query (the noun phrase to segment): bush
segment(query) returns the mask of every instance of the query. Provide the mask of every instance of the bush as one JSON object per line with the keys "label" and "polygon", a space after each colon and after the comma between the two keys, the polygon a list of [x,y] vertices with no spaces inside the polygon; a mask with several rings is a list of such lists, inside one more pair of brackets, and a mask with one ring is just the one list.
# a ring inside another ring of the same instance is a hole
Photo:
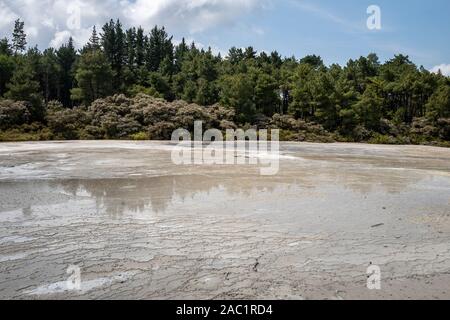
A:
{"label": "bush", "polygon": [[120,138],[128,138],[134,134],[141,132],[143,128],[141,124],[133,118],[132,117],[131,115],[126,115],[128,116],[119,119],[117,126],[117,137]]}
{"label": "bush", "polygon": [[442,119],[438,119],[437,123],[439,131],[439,137],[444,140],[449,141],[450,141],[450,118],[440,118]]}
{"label": "bush", "polygon": [[80,131],[80,139],[93,140],[104,139],[105,137],[105,133],[103,129],[95,126],[89,125],[88,125],[84,128],[85,129]]}
{"label": "bush", "polygon": [[300,130],[300,128],[299,124],[297,120],[291,116],[285,115],[275,114],[272,118],[270,125],[273,129],[274,128],[282,130],[295,131]]}
{"label": "bush", "polygon": [[48,110],[47,119],[48,124],[49,128],[53,131],[57,139],[75,140],[80,138],[80,132],[90,123],[90,119],[88,115],[84,110],[80,108],[72,109],[57,109]]}
{"label": "bush", "polygon": [[47,113],[56,112],[58,111],[62,111],[64,108],[64,106],[58,101],[52,100],[54,101],[49,101],[47,105]]}
{"label": "bush", "polygon": [[169,103],[161,99],[154,98],[149,96],[140,94],[133,99],[133,103],[130,111],[133,117],[143,125],[146,126],[150,126],[160,122],[167,121],[171,121],[175,116],[177,111],[177,107],[176,103]]}
{"label": "bush", "polygon": [[384,135],[377,133],[375,133],[371,139],[369,141],[370,144],[398,144],[397,140],[393,137],[392,136]]}
{"label": "bush", "polygon": [[410,133],[414,135],[419,135],[429,140],[433,137],[437,137],[439,133],[439,129],[429,120],[426,118],[415,118],[412,123],[411,126]]}
{"label": "bush", "polygon": [[132,137],[129,137],[133,140],[138,141],[142,141],[149,140],[149,134],[145,132],[138,132],[140,133],[136,133],[130,136]]}
{"label": "bush", "polygon": [[133,98],[127,98],[122,95],[118,95],[95,101],[89,108],[88,111],[92,119],[91,125],[100,128],[106,138],[124,138],[131,137],[147,130],[148,134],[146,138],[159,139],[170,139],[174,129],[183,128],[193,131],[194,121],[203,121],[203,129],[215,128],[223,129],[235,128],[236,126],[233,121],[234,115],[233,111],[219,105],[215,105],[208,107],[204,107],[194,104],[189,104],[183,101],[168,102],[162,99],[140,93]]}
{"label": "bush", "polygon": [[188,130],[193,131],[194,127],[194,121],[203,121],[203,129],[209,129],[214,127],[211,115],[209,114],[207,109],[203,107],[194,104],[184,105],[180,103],[180,107],[177,111],[176,115],[173,121],[176,128],[183,128]]}
{"label": "bush", "polygon": [[31,116],[29,109],[29,105],[25,102],[16,101],[8,100],[0,100],[0,129],[4,130],[23,125],[29,121]]}
{"label": "bush", "polygon": [[53,132],[49,128],[36,124],[31,125],[24,125],[20,127],[15,128],[4,131],[0,131],[0,141],[4,142],[23,141],[44,141],[53,140],[54,138]]}
{"label": "bush", "polygon": [[335,136],[326,130],[321,125],[314,123],[296,119],[292,116],[275,114],[272,119],[270,123],[270,128],[275,129],[280,129],[280,140],[285,141],[296,141],[319,142],[328,143],[337,141],[336,140]]}
{"label": "bush", "polygon": [[140,94],[143,94],[157,98],[163,98],[163,96],[154,88],[150,87],[150,88],[142,86],[143,85],[133,85],[128,91],[129,95],[133,97],[135,97]]}
{"label": "bush", "polygon": [[238,128],[237,127],[235,123],[231,121],[227,120],[222,120],[219,125],[219,129],[223,130],[232,129],[234,130]]}
{"label": "bush", "polygon": [[177,129],[178,129],[173,123],[169,122],[160,122],[156,124],[151,126],[150,127],[148,132],[151,139],[156,140],[170,140],[172,136],[173,131]]}
{"label": "bush", "polygon": [[[203,129],[217,128],[223,131],[237,128],[234,110],[217,104],[206,107],[181,101],[168,102],[162,99],[143,93],[137,93],[135,97],[130,98],[123,95],[116,95],[94,101],[88,108],[67,109],[57,101],[50,101],[46,108],[46,121],[30,123],[31,117],[30,104],[0,99],[0,141],[16,141],[62,139],[99,139],[166,140],[170,139],[173,131],[180,128],[184,128],[192,132],[195,121],[203,121]],[[448,146],[450,138],[450,118],[415,118],[410,126],[394,120],[381,119],[379,128],[374,132],[362,125],[350,124],[341,128],[343,136],[327,131],[322,125],[297,119],[290,115],[275,114],[272,118],[261,115],[255,115],[255,122],[244,125],[243,130],[251,128],[265,129],[280,129],[280,140],[286,141],[329,142],[339,141],[352,142],[358,141],[382,144],[420,144]]]}
{"label": "bush", "polygon": [[359,142],[366,141],[372,137],[372,132],[366,128],[362,125],[357,125],[353,130],[351,136],[353,137],[354,141]]}

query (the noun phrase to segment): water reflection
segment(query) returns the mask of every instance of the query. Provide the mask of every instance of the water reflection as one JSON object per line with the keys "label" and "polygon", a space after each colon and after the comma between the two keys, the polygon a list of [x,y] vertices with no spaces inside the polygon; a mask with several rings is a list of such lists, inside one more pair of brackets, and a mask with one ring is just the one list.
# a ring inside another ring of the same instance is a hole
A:
{"label": "water reflection", "polygon": [[273,177],[265,177],[254,175],[227,176],[185,175],[177,175],[130,179],[96,179],[92,180],[82,179],[65,180],[51,183],[54,188],[61,189],[73,196],[81,196],[86,195],[95,199],[97,211],[104,210],[111,216],[120,216],[124,211],[140,213],[149,210],[155,213],[163,213],[176,201],[183,202],[187,199],[192,199],[199,194],[204,195],[203,200],[208,202],[208,195],[213,191],[218,191],[226,198],[232,199],[236,196],[246,197],[250,202],[255,194],[268,193],[275,201],[280,195],[280,187],[298,190],[299,195],[307,190],[319,188],[342,188],[352,193],[367,194],[377,191],[388,193],[398,193],[426,178],[420,175],[408,174],[394,174],[390,172],[371,171],[365,172],[353,172],[346,170],[333,170],[325,169],[320,172],[314,171],[293,172],[285,171],[284,175]]}
{"label": "water reflection", "polygon": [[98,212],[104,210],[112,216],[121,215],[124,211],[139,212],[150,210],[156,213],[163,213],[175,201],[183,202],[201,193],[204,201],[208,201],[208,194],[213,191],[217,191],[225,198],[232,198],[237,195],[246,197],[250,203],[253,195],[265,192],[273,201],[282,195],[279,187],[297,189],[300,195],[309,189],[337,188],[364,195],[374,192],[384,192],[388,194],[400,193],[420,183],[427,185],[435,183],[438,175],[441,187],[450,187],[450,180],[447,176],[421,170],[400,170],[385,168],[364,167],[338,163],[331,164],[305,160],[302,164],[287,161],[282,163],[279,175],[270,177],[261,176],[246,168],[211,168],[201,167],[184,174],[179,173],[170,175],[150,177],[118,178],[67,179],[0,182],[0,212],[16,210],[20,210],[25,218],[32,216],[33,207],[65,203],[70,200],[78,201],[85,197],[94,199]]}

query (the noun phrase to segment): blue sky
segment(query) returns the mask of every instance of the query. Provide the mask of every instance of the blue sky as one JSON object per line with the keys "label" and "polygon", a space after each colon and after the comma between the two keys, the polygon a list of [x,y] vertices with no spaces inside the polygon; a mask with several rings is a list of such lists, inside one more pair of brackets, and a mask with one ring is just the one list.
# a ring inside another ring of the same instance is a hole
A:
{"label": "blue sky", "polygon": [[[276,49],[284,55],[303,56],[307,54],[320,54],[327,63],[344,63],[350,58],[355,58],[375,51],[383,60],[391,58],[395,53],[401,52],[409,55],[417,63],[430,68],[438,64],[450,63],[450,1],[446,0],[399,0],[391,1],[339,0],[293,1],[280,1],[271,8],[254,14],[249,14],[236,25],[231,28],[220,28],[208,31],[197,37],[203,43],[212,43],[217,46],[226,48],[232,45],[243,47],[251,44],[260,50],[270,51]],[[368,6],[375,3],[381,8],[382,30],[369,30],[366,25]],[[240,32],[244,29],[255,29],[254,32]]]}
{"label": "blue sky", "polygon": [[[29,37],[29,44],[38,44],[41,49],[50,45],[58,46],[73,35],[79,45],[87,40],[93,25],[101,26],[109,18],[120,18],[126,26],[139,25],[149,28],[155,24],[164,25],[177,41],[183,37],[194,40],[205,47],[210,46],[216,51],[225,52],[232,46],[243,47],[251,45],[256,49],[268,51],[277,50],[283,55],[301,57],[307,54],[320,54],[327,64],[336,63],[344,64],[348,59],[376,52],[382,60],[389,59],[396,53],[408,54],[414,62],[429,69],[439,65],[450,69],[450,0],[370,0],[315,0],[136,0],[0,0],[0,36],[9,35],[15,18],[19,17],[25,20]],[[369,5],[378,5],[381,10],[381,30],[369,30],[365,24],[369,16],[366,11]],[[74,13],[80,15],[80,25],[75,29],[69,28],[67,23]],[[81,10],[69,8],[76,3]]]}

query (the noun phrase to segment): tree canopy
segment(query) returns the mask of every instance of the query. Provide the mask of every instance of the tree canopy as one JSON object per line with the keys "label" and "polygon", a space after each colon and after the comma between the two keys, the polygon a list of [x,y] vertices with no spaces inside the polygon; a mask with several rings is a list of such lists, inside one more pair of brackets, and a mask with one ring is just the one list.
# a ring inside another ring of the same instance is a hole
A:
{"label": "tree canopy", "polygon": [[218,104],[233,111],[235,123],[261,126],[270,123],[297,123],[290,130],[298,137],[299,123],[317,124],[343,141],[363,141],[374,139],[381,142],[392,141],[385,137],[400,138],[394,141],[409,142],[403,137],[425,136],[410,142],[427,140],[426,134],[442,139],[450,118],[450,79],[440,73],[435,74],[415,65],[406,55],[400,53],[384,63],[373,53],[355,60],[351,59],[343,66],[335,64],[327,67],[319,55],[309,55],[302,58],[280,56],[278,52],[257,52],[253,47],[243,48],[232,47],[224,57],[208,48],[198,47],[195,43],[175,42],[163,27],[156,26],[147,33],[141,26],[124,29],[120,20],[111,20],[98,31],[94,26],[89,42],[80,50],[76,50],[72,39],[58,48],[48,48],[42,52],[35,48],[28,48],[23,21],[17,20],[10,38],[0,39],[0,99],[25,102],[28,107],[26,119],[30,123],[39,122],[46,126],[49,106],[56,101],[67,111],[91,106],[95,100],[122,93],[131,98],[141,93],[170,102],[179,100],[205,107]]}

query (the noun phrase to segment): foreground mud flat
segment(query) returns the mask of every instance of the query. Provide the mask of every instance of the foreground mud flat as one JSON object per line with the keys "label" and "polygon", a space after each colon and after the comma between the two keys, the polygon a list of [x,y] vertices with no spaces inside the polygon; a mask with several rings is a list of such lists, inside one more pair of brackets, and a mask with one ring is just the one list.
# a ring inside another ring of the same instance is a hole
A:
{"label": "foreground mud flat", "polygon": [[[450,298],[450,150],[430,147],[335,144],[328,145],[286,143],[281,146],[282,156],[279,175],[260,177],[258,168],[250,166],[177,166],[171,163],[171,146],[167,142],[87,142],[11,143],[0,144],[0,299],[75,299],[84,298],[107,299],[309,299]],[[381,290],[367,290],[367,268],[372,264],[381,268]],[[71,266],[78,266],[81,272],[81,290],[68,290],[66,281],[70,276],[66,270]]]}

